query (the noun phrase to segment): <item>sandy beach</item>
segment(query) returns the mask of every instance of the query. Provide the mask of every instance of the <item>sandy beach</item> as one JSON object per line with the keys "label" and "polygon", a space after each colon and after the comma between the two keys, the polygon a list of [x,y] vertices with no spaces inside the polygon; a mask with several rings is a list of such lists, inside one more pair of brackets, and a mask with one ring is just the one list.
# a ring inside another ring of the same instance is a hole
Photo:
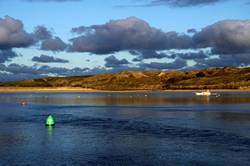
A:
{"label": "sandy beach", "polygon": [[78,88],[66,87],[62,87],[54,88],[56,87],[50,88],[45,87],[47,88],[39,87],[0,87],[0,93],[26,93],[24,92],[30,93],[30,92],[34,93],[38,93],[49,92],[53,93],[53,92],[57,93],[62,92],[62,93],[69,92],[97,92],[97,90],[90,89],[86,88]]}
{"label": "sandy beach", "polygon": [[[69,87],[51,87],[53,88],[48,87],[42,88],[44,87],[0,87],[0,93],[41,93],[47,93],[45,92],[54,93],[77,92],[118,92],[125,92],[123,93],[130,92],[152,92],[156,91],[161,92],[194,92],[203,91],[201,90],[160,90],[116,90],[99,90],[87,88]],[[250,92],[250,89],[212,89],[214,90],[209,90],[212,92]]]}

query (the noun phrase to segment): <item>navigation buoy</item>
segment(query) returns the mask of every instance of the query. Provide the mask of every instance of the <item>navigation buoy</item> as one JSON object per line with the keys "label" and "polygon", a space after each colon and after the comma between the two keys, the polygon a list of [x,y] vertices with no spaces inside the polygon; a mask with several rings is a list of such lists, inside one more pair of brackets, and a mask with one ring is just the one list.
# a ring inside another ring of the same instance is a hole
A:
{"label": "navigation buoy", "polygon": [[49,115],[46,120],[46,126],[55,126],[55,122],[53,116],[51,115]]}
{"label": "navigation buoy", "polygon": [[26,106],[27,104],[27,102],[22,102],[21,104],[22,106]]}

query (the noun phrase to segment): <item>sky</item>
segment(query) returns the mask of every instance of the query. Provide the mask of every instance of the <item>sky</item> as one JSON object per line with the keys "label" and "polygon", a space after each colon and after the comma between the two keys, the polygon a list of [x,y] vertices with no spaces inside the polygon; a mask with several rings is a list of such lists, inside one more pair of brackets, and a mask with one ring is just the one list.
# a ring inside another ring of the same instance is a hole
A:
{"label": "sky", "polygon": [[250,0],[9,0],[0,2],[0,82],[21,80],[52,76],[92,75],[101,73],[118,72],[125,70],[139,71],[156,70],[166,71],[171,70],[188,70],[215,67],[245,67],[250,65]]}

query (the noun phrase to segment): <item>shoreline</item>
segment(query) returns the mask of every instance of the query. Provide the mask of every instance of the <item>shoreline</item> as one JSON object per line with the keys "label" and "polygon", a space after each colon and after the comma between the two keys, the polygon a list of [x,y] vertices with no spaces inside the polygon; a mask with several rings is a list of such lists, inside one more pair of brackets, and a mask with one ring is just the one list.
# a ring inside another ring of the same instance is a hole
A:
{"label": "shoreline", "polygon": [[[99,90],[87,88],[83,88],[61,87],[55,87],[51,88],[47,87],[6,87],[0,87],[0,93],[72,93],[76,92],[74,93],[100,92],[104,92],[119,93],[138,92],[199,92],[204,90],[198,89],[194,90],[196,89],[187,90],[183,89],[171,90],[116,90]],[[250,92],[250,88],[248,89],[213,89],[209,91],[213,92]]]}

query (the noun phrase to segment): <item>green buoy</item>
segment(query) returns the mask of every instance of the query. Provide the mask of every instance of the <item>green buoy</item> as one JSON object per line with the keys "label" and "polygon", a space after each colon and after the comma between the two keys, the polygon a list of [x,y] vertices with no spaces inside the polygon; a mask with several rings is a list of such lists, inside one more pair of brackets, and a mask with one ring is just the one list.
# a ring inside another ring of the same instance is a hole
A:
{"label": "green buoy", "polygon": [[46,120],[46,126],[55,126],[55,122],[53,116],[51,115],[49,115]]}

